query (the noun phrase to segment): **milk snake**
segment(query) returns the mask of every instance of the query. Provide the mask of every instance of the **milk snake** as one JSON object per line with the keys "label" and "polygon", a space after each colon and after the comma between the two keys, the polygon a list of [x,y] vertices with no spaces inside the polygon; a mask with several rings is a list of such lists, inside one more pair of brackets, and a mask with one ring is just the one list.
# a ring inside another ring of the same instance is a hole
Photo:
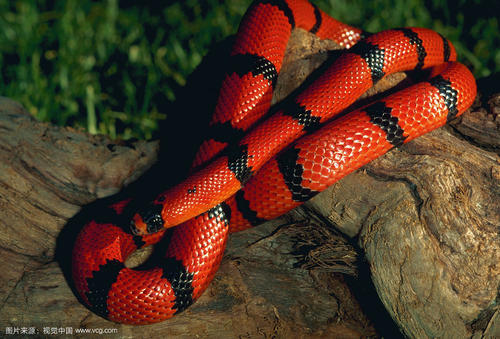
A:
{"label": "milk snake", "polygon": [[[386,152],[442,125],[465,111],[472,103],[476,94],[475,80],[466,67],[456,62],[456,53],[452,44],[440,34],[424,28],[401,28],[370,34],[336,21],[306,0],[260,0],[253,3],[242,20],[229,60],[214,115],[209,126],[209,136],[202,144],[193,164],[192,174],[183,182],[159,195],[155,200],[137,211],[130,220],[120,222],[92,220],[83,227],[75,243],[72,260],[72,273],[76,291],[83,303],[98,315],[115,322],[134,324],[144,324],[162,321],[184,310],[200,296],[213,278],[222,258],[228,233],[242,230],[274,218],[294,208],[346,175]],[[282,103],[268,115],[272,94],[291,32],[296,27],[316,34],[319,38],[332,40],[348,49],[297,96]],[[430,69],[431,77],[337,119],[331,119],[353,103],[361,94],[386,75],[396,71]],[[170,241],[163,263],[148,270],[134,270],[124,266],[125,259],[138,248],[155,243],[164,235],[166,229],[177,225],[169,233]],[[119,221],[129,203],[129,199],[108,206]]]}

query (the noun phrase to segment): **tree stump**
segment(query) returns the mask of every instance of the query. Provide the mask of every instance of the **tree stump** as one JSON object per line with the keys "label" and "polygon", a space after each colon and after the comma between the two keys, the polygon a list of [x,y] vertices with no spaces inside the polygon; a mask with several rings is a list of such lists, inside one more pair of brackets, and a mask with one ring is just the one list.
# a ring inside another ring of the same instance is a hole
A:
{"label": "tree stump", "polygon": [[[77,301],[67,282],[72,241],[85,215],[95,213],[94,204],[107,203],[104,197],[117,193],[125,187],[140,192],[144,187],[159,186],[157,179],[173,166],[159,154],[159,142],[116,142],[69,128],[61,128],[33,120],[19,104],[4,98],[0,100],[0,260],[3,269],[0,278],[0,331],[24,328],[42,335],[47,331],[84,328],[101,330],[112,329],[111,337],[166,335],[173,337],[330,337],[343,338],[408,336],[417,338],[438,337],[447,338],[492,337],[500,332],[498,305],[500,246],[498,233],[500,224],[500,95],[489,96],[451,124],[392,151],[340,181],[302,207],[260,227],[231,236],[220,270],[206,293],[188,310],[166,322],[140,327],[114,324],[94,315]],[[293,33],[274,100],[279,101],[294,89],[327,58],[327,51],[335,46],[298,29]],[[379,84],[365,96],[373,96],[394,86],[404,86],[408,81],[404,74],[397,74]],[[203,95],[213,97],[218,87],[215,82]],[[222,73],[220,59],[215,67],[209,67],[207,72]],[[192,77],[196,88],[207,74]],[[184,128],[176,123],[166,133]],[[227,52],[228,41],[215,55]],[[178,147],[174,154],[190,153]],[[151,168],[159,156],[161,165]],[[205,63],[218,59],[208,55]],[[130,184],[147,171],[137,184]],[[182,176],[180,169],[170,177]]]}

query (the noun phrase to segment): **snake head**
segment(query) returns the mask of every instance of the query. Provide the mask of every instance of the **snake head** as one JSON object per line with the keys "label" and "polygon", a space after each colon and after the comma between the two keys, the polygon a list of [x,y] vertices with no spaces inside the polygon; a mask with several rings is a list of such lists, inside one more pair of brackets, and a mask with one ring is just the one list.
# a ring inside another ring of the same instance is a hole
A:
{"label": "snake head", "polygon": [[163,229],[164,227],[164,221],[161,214],[162,209],[164,205],[152,203],[146,207],[139,210],[133,217],[131,221],[130,228],[131,233],[135,235],[143,235],[155,233]]}

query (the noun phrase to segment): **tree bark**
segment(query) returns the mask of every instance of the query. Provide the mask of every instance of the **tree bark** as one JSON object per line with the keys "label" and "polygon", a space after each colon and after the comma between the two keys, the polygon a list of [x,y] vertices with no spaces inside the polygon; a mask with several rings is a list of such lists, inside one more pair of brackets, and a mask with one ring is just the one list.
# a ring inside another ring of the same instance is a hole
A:
{"label": "tree bark", "polygon": [[[500,159],[498,153],[500,142],[500,95],[490,95],[450,125],[430,133],[390,152],[345,178],[300,208],[260,227],[231,236],[220,270],[207,292],[187,311],[164,323],[139,327],[114,324],[94,315],[78,302],[67,282],[71,240],[81,226],[79,215],[92,213],[95,200],[117,193],[144,174],[158,159],[159,143],[139,141],[132,143],[115,142],[107,138],[35,121],[20,105],[6,98],[0,100],[0,300],[0,330],[10,327],[35,327],[40,335],[46,328],[112,328],[118,331],[115,336],[153,336],[167,333],[173,337],[323,337],[350,338],[404,335],[417,338],[436,337],[448,338],[487,337],[498,333],[500,325],[498,306],[500,247],[498,232],[500,224]],[[327,58],[327,51],[336,47],[301,30],[295,30],[277,86],[275,101],[279,101],[292,91]],[[365,96],[374,96],[394,86],[403,86],[409,81],[404,74],[397,74],[379,84]],[[386,310],[375,296],[375,289]]]}

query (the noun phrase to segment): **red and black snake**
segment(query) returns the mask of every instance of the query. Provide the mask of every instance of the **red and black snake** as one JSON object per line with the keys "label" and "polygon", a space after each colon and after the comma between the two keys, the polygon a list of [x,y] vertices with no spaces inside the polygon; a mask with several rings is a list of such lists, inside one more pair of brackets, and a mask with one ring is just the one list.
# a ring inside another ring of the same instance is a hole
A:
{"label": "red and black snake", "polygon": [[[210,136],[202,145],[194,161],[192,174],[184,181],[159,195],[153,202],[136,212],[131,221],[120,219],[129,202],[125,200],[108,207],[119,221],[92,220],[84,226],[75,243],[72,260],[72,276],[80,299],[95,313],[114,322],[134,324],[144,324],[162,321],[185,309],[201,295],[213,278],[222,258],[228,233],[245,229],[274,218],[294,208],[346,175],[388,151],[440,126],[462,113],[471,105],[476,95],[475,80],[467,68],[455,61],[456,53],[452,44],[440,34],[424,28],[401,28],[370,34],[336,21],[306,0],[260,0],[253,3],[243,18],[231,54],[213,118],[209,126]],[[304,29],[323,39],[331,39],[348,49],[299,94],[279,105],[272,115],[268,115],[272,94],[291,32],[296,27]],[[331,119],[350,105],[363,93],[386,75],[394,72],[429,69],[431,75],[428,79],[336,119]],[[169,235],[170,241],[163,263],[148,270],[134,270],[124,266],[125,260],[135,249],[158,242],[166,229],[177,225]]]}

